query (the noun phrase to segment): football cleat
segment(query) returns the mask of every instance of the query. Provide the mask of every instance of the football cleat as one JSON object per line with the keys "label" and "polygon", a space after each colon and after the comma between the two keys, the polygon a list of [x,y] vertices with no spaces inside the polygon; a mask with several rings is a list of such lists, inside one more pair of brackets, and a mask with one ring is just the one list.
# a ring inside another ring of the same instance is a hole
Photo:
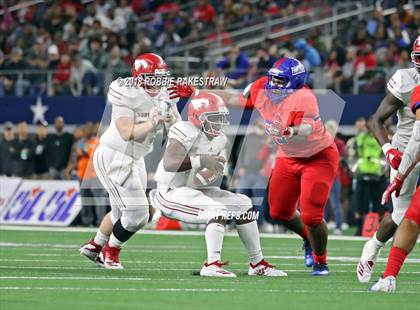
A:
{"label": "football cleat", "polygon": [[108,242],[103,249],[101,253],[101,255],[103,262],[103,267],[107,269],[123,269],[123,267],[120,262],[119,256],[120,252],[120,248],[114,247],[109,246]]}
{"label": "football cleat", "polygon": [[304,256],[304,262],[306,267],[311,267],[314,265],[314,261],[312,252],[312,248],[309,241],[308,240],[304,240],[303,248],[305,253]]}
{"label": "football cleat", "polygon": [[327,264],[315,263],[314,262],[312,275],[315,276],[324,276],[329,275],[329,269]]}
{"label": "football cleat", "polygon": [[357,266],[357,275],[359,282],[365,283],[369,282],[373,273],[374,266],[381,249],[374,246],[373,241],[369,240],[364,245],[360,260]]}
{"label": "football cleat", "polygon": [[102,246],[99,246],[101,245],[95,243],[93,239],[81,246],[79,250],[80,254],[84,256],[98,265],[98,266],[103,267],[103,262],[102,258],[100,254],[102,250]]}
{"label": "football cleat", "polygon": [[235,274],[231,272],[224,269],[223,266],[228,264],[226,263],[228,262],[215,261],[211,263],[209,263],[205,262],[200,272],[200,276],[217,277],[226,277],[235,278],[236,276]]}
{"label": "football cleat", "polygon": [[384,278],[382,277],[368,289],[371,292],[380,292],[395,293],[396,289],[396,278],[393,276],[389,276]]}
{"label": "football cleat", "polygon": [[279,277],[284,277],[288,274],[284,272],[275,268],[276,267],[272,265],[267,262],[264,259],[255,265],[254,265],[250,263],[249,266],[248,275],[253,276],[260,276]]}

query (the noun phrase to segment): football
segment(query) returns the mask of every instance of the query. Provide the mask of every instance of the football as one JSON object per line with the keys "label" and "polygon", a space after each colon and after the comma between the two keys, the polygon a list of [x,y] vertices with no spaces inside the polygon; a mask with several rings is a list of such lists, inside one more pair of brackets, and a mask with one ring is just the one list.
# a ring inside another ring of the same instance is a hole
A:
{"label": "football", "polygon": [[193,178],[193,182],[194,186],[198,187],[207,186],[210,184],[214,183],[219,179],[220,175],[214,171],[206,168],[204,168],[196,173]]}

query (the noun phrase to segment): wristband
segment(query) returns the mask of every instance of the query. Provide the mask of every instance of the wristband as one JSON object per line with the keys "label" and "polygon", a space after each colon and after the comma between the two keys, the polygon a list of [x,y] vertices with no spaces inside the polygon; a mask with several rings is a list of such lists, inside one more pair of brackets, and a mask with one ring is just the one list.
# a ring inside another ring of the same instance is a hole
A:
{"label": "wristband", "polygon": [[393,149],[393,147],[390,143],[386,143],[382,146],[382,150],[385,155],[387,154],[389,150]]}
{"label": "wristband", "polygon": [[201,168],[201,163],[200,156],[191,156],[190,158],[191,166],[193,169],[197,169]]}

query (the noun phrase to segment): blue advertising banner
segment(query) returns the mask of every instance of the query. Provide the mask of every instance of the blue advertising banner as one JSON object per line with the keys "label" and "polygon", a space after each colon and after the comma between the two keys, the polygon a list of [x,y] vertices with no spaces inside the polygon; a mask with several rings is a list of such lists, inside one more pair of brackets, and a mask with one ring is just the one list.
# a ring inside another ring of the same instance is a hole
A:
{"label": "blue advertising banner", "polygon": [[[64,96],[60,97],[0,97],[0,124],[9,121],[16,123],[23,121],[34,124],[39,120],[45,120],[52,124],[55,117],[60,115],[64,117],[66,124],[81,124],[90,121],[96,122],[101,120],[105,107],[105,97],[100,96],[96,97],[77,97]],[[384,96],[383,94],[370,94],[368,95],[344,95],[340,96],[345,103],[340,123],[342,125],[352,125],[358,117],[363,116],[367,117],[373,114]],[[230,120],[232,124],[246,123],[252,111],[247,109],[244,114],[241,108],[231,108],[231,115]],[[325,102],[326,107],[333,108],[333,103]],[[328,108],[323,109],[320,104],[321,112],[328,113]]]}

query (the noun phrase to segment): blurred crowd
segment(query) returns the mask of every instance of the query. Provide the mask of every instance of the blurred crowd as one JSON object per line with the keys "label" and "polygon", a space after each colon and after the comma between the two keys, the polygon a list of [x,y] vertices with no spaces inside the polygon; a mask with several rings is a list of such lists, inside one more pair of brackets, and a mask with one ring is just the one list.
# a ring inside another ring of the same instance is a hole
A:
{"label": "blurred crowd", "polygon": [[[380,7],[364,21],[353,18],[340,23],[339,36],[328,39],[324,27],[314,27],[302,37],[285,36],[262,43],[258,49],[239,49],[230,34],[234,31],[275,18],[301,16],[300,24],[312,21],[308,16],[316,10],[330,14],[335,1],[303,0],[271,0],[251,1],[213,0],[167,1],[137,0],[85,1],[71,0],[42,2],[27,7],[16,0],[8,1],[9,7],[5,5],[0,35],[0,96],[11,95],[15,96],[44,94],[53,95],[101,95],[110,81],[118,76],[127,76],[134,58],[141,53],[154,52],[166,57],[174,54],[180,46],[193,42],[203,42],[203,46],[192,50],[192,56],[199,56],[203,61],[210,48],[204,43],[214,40],[230,48],[225,57],[204,68],[201,61],[195,63],[197,71],[211,70],[211,74],[224,74],[231,78],[231,87],[240,87],[255,76],[261,74],[283,55],[296,57],[302,60],[310,71],[320,68],[327,77],[327,86],[341,93],[351,92],[355,86],[366,92],[380,92],[384,90],[384,80],[391,71],[409,65],[409,53],[411,42],[419,33],[420,9],[406,10],[400,6],[404,1],[380,1],[383,6],[400,8],[397,12],[385,17]],[[47,70],[50,74],[40,73],[36,70]]]}

